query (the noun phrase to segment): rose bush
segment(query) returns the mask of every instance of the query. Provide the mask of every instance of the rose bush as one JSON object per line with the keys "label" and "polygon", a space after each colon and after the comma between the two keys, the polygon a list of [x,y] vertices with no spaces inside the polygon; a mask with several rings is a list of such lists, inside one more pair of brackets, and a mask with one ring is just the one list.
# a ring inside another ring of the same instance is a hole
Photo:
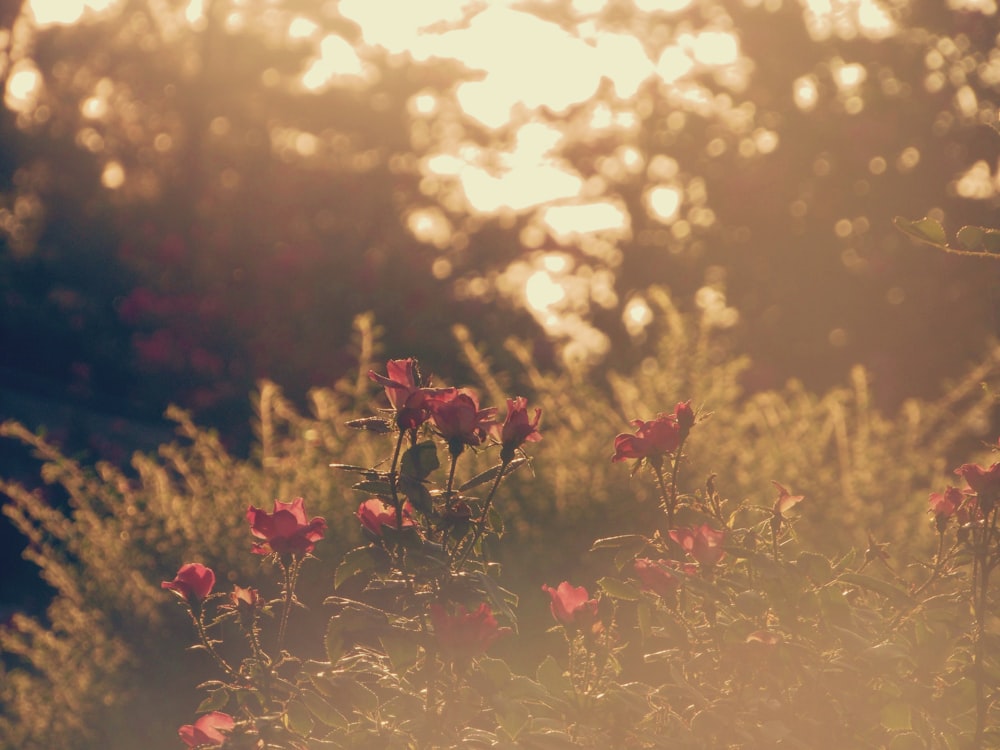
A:
{"label": "rose bush", "polygon": [[[357,478],[354,488],[368,496],[354,513],[365,542],[346,553],[334,569],[320,657],[304,658],[285,639],[300,569],[325,536],[326,519],[306,517],[303,499],[276,503],[272,514],[250,506],[251,553],[264,554],[282,574],[277,597],[236,585],[230,594],[212,593],[216,574],[199,563],[185,564],[163,588],[172,589],[194,623],[199,642],[221,673],[206,684],[197,722],[180,727],[179,736],[188,746],[282,748],[399,746],[410,747],[888,748],[986,748],[1000,739],[993,723],[993,676],[1000,663],[990,648],[991,573],[1000,560],[994,467],[966,464],[956,470],[969,486],[931,494],[927,499],[939,545],[932,559],[907,571],[896,570],[886,543],[869,536],[868,549],[832,560],[798,545],[793,528],[811,501],[773,480],[778,497],[762,505],[724,498],[711,475],[702,491],[681,491],[686,446],[700,428],[689,401],[613,439],[615,464],[629,457],[649,467],[662,514],[659,527],[597,539],[591,552],[607,569],[593,589],[563,581],[555,587],[541,584],[566,651],[543,654],[533,671],[521,675],[495,654],[532,635],[518,627],[519,599],[502,585],[495,552],[503,535],[501,484],[529,460],[522,446],[540,440],[538,409],[530,420],[524,398],[509,399],[503,425],[470,389],[438,389],[419,398],[415,360],[391,360],[386,370],[395,378],[385,389],[394,417],[352,420],[353,427],[382,435],[396,431],[388,463],[332,466]],[[468,450],[499,451],[499,462],[460,481],[457,466]],[[230,621],[242,632],[246,652],[237,662],[223,651],[219,633]],[[424,416],[398,416],[419,401]],[[266,633],[273,618],[277,636]]]}
{"label": "rose bush", "polygon": [[[988,560],[972,553],[991,543],[975,492],[962,480],[961,500],[940,531],[927,494],[944,491],[959,457],[987,469],[995,459],[960,440],[986,419],[993,402],[976,384],[991,373],[986,364],[940,402],[916,402],[891,419],[874,410],[863,377],[819,397],[795,389],[740,396],[738,361],[708,366],[693,353],[713,350],[694,330],[664,342],[660,368],[609,374],[610,395],[585,377],[534,372],[493,373],[467,348],[486,406],[506,400],[499,382],[533,395],[522,414],[546,439],[527,440],[505,457],[501,423],[481,445],[465,448],[456,463],[432,423],[399,430],[394,409],[374,411],[367,359],[357,375],[311,395],[310,415],[303,415],[270,384],[261,385],[259,443],[242,459],[176,410],[179,438],[154,456],[135,455],[131,470],[81,464],[12,423],[2,429],[42,455],[53,496],[5,482],[6,512],[40,546],[31,548],[58,594],[43,620],[17,614],[0,632],[0,748],[28,750],[177,746],[177,727],[215,709],[235,717],[232,747],[261,742],[325,747],[323,710],[313,691],[345,717],[340,744],[467,742],[534,745],[716,747],[828,746],[849,747],[971,746],[976,737],[976,675],[994,670],[992,651],[984,645],[976,667],[976,606]],[[328,524],[286,596],[285,580],[296,557],[253,554],[246,509],[296,497]],[[700,406],[684,447],[664,455],[658,473],[649,461],[610,462],[614,437],[631,416],[661,413],[680,393]],[[500,627],[514,630],[463,665],[440,650],[428,607],[439,601],[449,614],[474,613],[484,601]],[[187,646],[186,607],[164,608],[161,581],[192,559],[220,573],[198,613],[216,654]],[[538,586],[565,579],[584,586],[598,603],[599,632],[551,628],[550,598]],[[701,567],[668,533],[705,525],[725,533],[724,556],[712,567]],[[373,535],[356,512],[373,497],[395,511],[386,476],[395,462],[399,507],[415,524]],[[245,679],[257,659],[273,667],[271,714],[256,725],[249,716],[261,708]],[[642,578],[643,559],[677,576],[678,587],[657,589]],[[438,668],[430,692],[433,711],[466,722],[465,729],[426,717],[428,665]],[[484,592],[495,584],[519,598],[502,605]],[[459,575],[441,578],[441,555],[461,563]],[[501,492],[489,490],[506,460]],[[992,625],[987,615],[981,645],[990,643]],[[190,693],[203,684],[204,707]],[[990,716],[989,681],[981,698]],[[416,726],[435,722],[443,735]],[[277,637],[287,607],[286,636]]]}

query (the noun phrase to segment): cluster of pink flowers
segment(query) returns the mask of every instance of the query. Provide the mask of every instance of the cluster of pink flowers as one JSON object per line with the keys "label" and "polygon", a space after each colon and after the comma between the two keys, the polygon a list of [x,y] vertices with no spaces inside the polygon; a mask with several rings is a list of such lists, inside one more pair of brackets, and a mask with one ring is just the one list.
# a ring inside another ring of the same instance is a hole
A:
{"label": "cluster of pink flowers", "polygon": [[538,441],[542,438],[537,429],[542,410],[536,408],[533,420],[528,418],[526,398],[520,397],[507,400],[507,416],[502,425],[496,422],[497,407],[481,408],[477,394],[469,388],[432,388],[425,382],[414,358],[388,360],[385,376],[369,370],[369,377],[384,388],[386,396],[395,414],[395,424],[402,430],[415,430],[429,420],[439,435],[447,442],[452,453],[457,455],[467,446],[480,446],[492,433],[502,445],[502,459],[509,461],[522,443]]}
{"label": "cluster of pink flowers", "polygon": [[967,488],[949,486],[942,492],[931,493],[928,500],[929,510],[934,516],[938,531],[943,533],[949,520],[954,517],[961,528],[986,519],[995,508],[1000,497],[1000,462],[996,462],[988,467],[967,463],[957,468],[954,473],[965,480]]}
{"label": "cluster of pink flowers", "polygon": [[[256,554],[268,555],[273,554],[282,559],[300,560],[313,551],[316,543],[324,537],[327,527],[327,521],[321,517],[307,518],[302,497],[289,503],[276,500],[271,513],[250,505],[246,514],[251,534],[256,540],[250,550]],[[216,580],[214,570],[200,563],[185,563],[178,570],[173,580],[161,582],[161,589],[172,591],[193,613],[197,622],[202,623],[202,604],[211,596]],[[181,739],[188,747],[223,746],[228,735],[235,727],[234,717],[221,712],[213,711],[203,715],[193,724],[181,726],[178,732]],[[236,585],[220,609],[234,611],[243,623],[252,621],[264,607],[264,601],[257,589]]]}
{"label": "cluster of pink flowers", "polygon": [[632,424],[636,429],[634,434],[623,433],[615,437],[614,444],[615,451],[612,461],[617,462],[633,459],[648,462],[657,467],[661,464],[663,457],[678,450],[686,439],[695,422],[695,416],[689,401],[676,404],[673,414],[660,413],[652,421],[633,420]]}

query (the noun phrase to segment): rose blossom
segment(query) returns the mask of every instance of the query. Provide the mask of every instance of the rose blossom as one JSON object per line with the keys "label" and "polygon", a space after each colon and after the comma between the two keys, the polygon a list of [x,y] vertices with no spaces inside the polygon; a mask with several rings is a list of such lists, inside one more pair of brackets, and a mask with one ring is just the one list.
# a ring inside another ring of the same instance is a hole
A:
{"label": "rose blossom", "polygon": [[387,377],[370,370],[367,377],[383,386],[389,403],[396,412],[396,423],[401,430],[416,429],[426,421],[429,415],[428,399],[432,391],[421,386],[419,371],[416,360],[412,358],[388,360],[386,368]]}
{"label": "rose blossom", "polygon": [[513,457],[515,452],[523,443],[540,441],[542,437],[537,428],[541,417],[541,408],[535,408],[533,420],[529,420],[527,409],[527,399],[523,397],[507,398],[507,414],[502,426],[498,424],[494,425],[493,431],[502,444],[501,453],[501,460],[510,461]]}
{"label": "rose blossom", "polygon": [[659,464],[665,454],[675,452],[687,436],[694,423],[694,415],[689,401],[677,404],[673,413],[669,414],[664,413],[658,414],[654,420],[648,421],[637,419],[630,422],[636,429],[635,434],[624,433],[617,435],[614,442],[615,450],[612,462],[618,462],[631,459],[647,460]]}
{"label": "rose blossom", "polygon": [[651,591],[664,598],[679,588],[682,579],[670,569],[680,569],[687,573],[693,572],[694,564],[681,566],[677,561],[660,559],[654,560],[643,558],[637,558],[633,564],[633,571],[641,583],[644,590]]}
{"label": "rose blossom", "polygon": [[161,588],[172,590],[192,605],[199,603],[205,599],[211,592],[215,583],[215,575],[213,570],[199,563],[189,563],[182,565],[172,581],[165,581],[161,582]]}
{"label": "rose blossom", "polygon": [[442,604],[435,602],[430,605],[431,620],[434,626],[434,635],[441,651],[455,660],[464,661],[483,653],[490,648],[495,641],[510,632],[510,628],[500,628],[488,605],[484,602],[474,612],[467,612],[463,606],[458,606],[456,614],[449,614]]}
{"label": "rose blossom", "polygon": [[296,498],[290,503],[275,500],[273,513],[268,513],[253,506],[249,507],[246,515],[253,536],[264,542],[253,544],[252,553],[265,555],[273,552],[281,555],[289,553],[300,555],[309,554],[315,547],[315,543],[324,537],[327,526],[326,521],[321,517],[315,517],[307,522],[303,498]]}
{"label": "rose blossom", "polygon": [[466,445],[475,446],[482,444],[488,431],[495,421],[496,407],[480,409],[477,395],[471,389],[453,389],[433,395],[430,399],[429,404],[432,420],[439,433],[448,443],[450,451],[454,454],[460,453]]}
{"label": "rose blossom", "polygon": [[[376,536],[382,536],[384,528],[397,529],[397,514],[395,508],[378,498],[370,498],[359,505],[356,515],[364,528]],[[415,522],[412,517],[413,506],[406,500],[402,507],[402,524],[403,528],[415,526]]]}
{"label": "rose blossom", "polygon": [[550,610],[554,618],[566,627],[578,627],[582,629],[589,629],[597,623],[598,605],[597,599],[590,599],[586,587],[574,587],[566,581],[562,581],[555,589],[543,584],[541,588],[550,596]]}
{"label": "rose blossom", "polygon": [[235,721],[232,716],[218,711],[213,711],[202,716],[192,725],[184,725],[179,728],[178,733],[181,739],[188,747],[209,746],[221,747],[225,743],[228,733],[232,731],[235,726]]}
{"label": "rose blossom", "polygon": [[1000,461],[987,468],[974,464],[965,464],[955,470],[955,473],[963,477],[971,489],[975,491],[978,498],[980,507],[985,515],[991,511],[1000,495]]}
{"label": "rose blossom", "polygon": [[725,531],[717,531],[706,523],[698,527],[694,527],[670,530],[669,536],[678,544],[694,559],[701,565],[712,566],[719,562],[725,555],[723,545],[726,535]]}

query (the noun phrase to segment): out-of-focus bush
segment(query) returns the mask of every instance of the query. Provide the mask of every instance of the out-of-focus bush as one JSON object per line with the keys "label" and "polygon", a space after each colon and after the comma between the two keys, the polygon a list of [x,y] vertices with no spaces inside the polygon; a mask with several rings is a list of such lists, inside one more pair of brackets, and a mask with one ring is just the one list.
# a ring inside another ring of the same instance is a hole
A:
{"label": "out-of-focus bush", "polygon": [[[207,665],[183,655],[188,633],[180,615],[166,607],[159,583],[181,564],[196,559],[228,574],[232,584],[251,579],[259,566],[245,554],[244,511],[301,496],[329,522],[328,545],[317,554],[332,560],[357,543],[356,496],[346,478],[328,468],[331,462],[371,467],[388,458],[384,443],[344,425],[385,405],[365,375],[378,354],[377,331],[369,317],[356,321],[356,374],[311,395],[311,415],[294,410],[274,384],[262,383],[258,397],[257,444],[250,459],[231,456],[212,432],[196,426],[184,412],[171,411],[180,437],[154,455],[135,455],[129,468],[81,465],[17,424],[5,423],[1,434],[32,446],[39,455],[44,485],[36,489],[4,481],[5,513],[30,541],[27,554],[56,593],[45,618],[17,616],[1,629],[0,748],[174,748],[176,727],[191,711],[187,701],[178,705]],[[1000,351],[989,353],[979,367],[938,402],[911,402],[896,416],[880,414],[870,405],[863,371],[857,371],[850,385],[816,396],[791,383],[783,390],[744,395],[739,379],[748,362],[731,357],[708,316],[686,317],[676,310],[665,290],[651,291],[664,316],[656,354],[629,372],[608,372],[603,379],[572,369],[543,373],[534,367],[525,344],[511,339],[507,348],[521,363],[520,371],[497,373],[461,327],[455,331],[483,393],[482,404],[502,404],[502,396],[524,390],[543,411],[544,440],[532,449],[532,469],[511,476],[500,510],[509,530],[504,546],[505,584],[516,592],[537,591],[539,570],[553,581],[571,567],[578,578],[585,573],[584,555],[594,537],[661,523],[655,493],[643,473],[630,478],[623,464],[611,464],[612,440],[634,418],[649,419],[685,398],[715,414],[702,420],[690,447],[681,493],[703,492],[703,480],[717,472],[723,495],[767,508],[773,500],[770,479],[785,482],[810,499],[797,528],[803,542],[822,551],[866,544],[868,536],[891,543],[889,554],[899,560],[934,543],[925,512],[927,494],[941,485],[951,450],[982,425],[994,400],[975,386],[997,375]],[[329,591],[332,581],[304,576],[303,601],[322,600],[311,592]]]}

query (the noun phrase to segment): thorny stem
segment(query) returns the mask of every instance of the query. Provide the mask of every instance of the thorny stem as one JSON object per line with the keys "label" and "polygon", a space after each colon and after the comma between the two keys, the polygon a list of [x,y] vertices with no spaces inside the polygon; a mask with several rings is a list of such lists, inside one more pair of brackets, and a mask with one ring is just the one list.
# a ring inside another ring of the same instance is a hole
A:
{"label": "thorny stem", "polygon": [[456,567],[460,567],[465,562],[484,532],[488,519],[488,513],[493,499],[501,481],[510,462],[510,459],[502,459],[500,467],[491,487],[483,507],[480,519],[476,525],[472,540],[464,549],[457,562]]}
{"label": "thorny stem", "polygon": [[677,498],[677,484],[684,440],[681,439],[672,458],[670,485],[668,491],[660,463],[651,463],[656,477],[659,490],[661,494],[661,502],[667,516],[667,525],[668,529],[673,527]]}
{"label": "thorny stem", "polygon": [[401,429],[398,435],[390,468],[390,485],[396,518],[396,528],[401,531],[403,527],[403,509],[397,493],[398,464],[401,451],[406,432]]}
{"label": "thorny stem", "polygon": [[199,609],[196,615],[193,609],[189,611],[196,628],[199,639],[201,643],[212,657],[220,669],[230,678],[236,678],[237,674],[215,649],[213,643],[208,634],[204,622],[204,615],[199,604]]}
{"label": "thorny stem", "polygon": [[294,591],[302,562],[297,556],[293,555],[291,563],[287,566],[279,560],[284,576],[283,605],[277,638],[277,648],[279,655],[282,650],[287,626],[294,597]]}
{"label": "thorny stem", "polygon": [[453,490],[458,458],[460,454],[449,451],[450,459],[450,463],[449,474],[447,482],[445,495],[446,499],[446,510],[449,511],[452,509],[454,503]]}

